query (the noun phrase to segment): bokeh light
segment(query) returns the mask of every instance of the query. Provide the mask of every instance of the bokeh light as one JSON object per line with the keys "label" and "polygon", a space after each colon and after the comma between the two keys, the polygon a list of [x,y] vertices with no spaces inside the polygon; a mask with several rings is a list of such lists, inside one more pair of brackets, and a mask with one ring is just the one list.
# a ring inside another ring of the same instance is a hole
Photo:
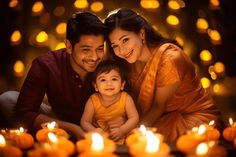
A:
{"label": "bokeh light", "polygon": [[158,1],[156,0],[141,0],[140,3],[141,7],[145,8],[146,9],[155,9],[160,7],[160,5]]}

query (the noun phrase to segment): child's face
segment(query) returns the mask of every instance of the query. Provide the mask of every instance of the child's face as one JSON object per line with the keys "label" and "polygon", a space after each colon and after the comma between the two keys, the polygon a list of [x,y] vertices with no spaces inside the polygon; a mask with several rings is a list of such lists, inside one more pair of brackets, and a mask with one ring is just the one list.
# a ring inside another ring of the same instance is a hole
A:
{"label": "child's face", "polygon": [[96,91],[99,91],[99,93],[105,96],[112,96],[119,93],[121,89],[122,91],[123,89],[124,83],[122,83],[121,77],[119,73],[115,70],[114,69],[107,73],[108,72],[106,72],[99,74],[96,79],[95,87]]}

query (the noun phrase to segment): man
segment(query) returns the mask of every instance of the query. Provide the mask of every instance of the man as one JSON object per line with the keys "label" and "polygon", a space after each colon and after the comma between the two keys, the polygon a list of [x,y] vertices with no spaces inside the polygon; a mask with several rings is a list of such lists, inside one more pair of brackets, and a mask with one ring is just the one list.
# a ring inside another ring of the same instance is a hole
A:
{"label": "man", "polygon": [[[94,71],[97,65],[103,58],[105,54],[104,51],[104,43],[106,30],[104,25],[98,17],[88,12],[78,12],[71,17],[67,22],[66,39],[65,41],[66,49],[61,49],[57,51],[52,51],[39,57],[34,60],[27,76],[21,89],[19,96],[17,101],[18,93],[3,93],[0,99],[1,104],[5,103],[7,97],[13,97],[13,102],[9,102],[14,105],[14,99],[17,100],[14,110],[14,119],[17,119],[17,124],[25,127],[31,130],[33,130],[41,128],[41,124],[45,122],[56,121],[60,127],[70,132],[80,139],[83,135],[83,132],[80,127],[79,124],[84,108],[85,103],[93,91],[91,74],[90,73]],[[48,111],[48,106],[44,104],[41,105],[43,98],[46,93],[48,100],[51,107]],[[41,112],[40,110],[45,110]]]}

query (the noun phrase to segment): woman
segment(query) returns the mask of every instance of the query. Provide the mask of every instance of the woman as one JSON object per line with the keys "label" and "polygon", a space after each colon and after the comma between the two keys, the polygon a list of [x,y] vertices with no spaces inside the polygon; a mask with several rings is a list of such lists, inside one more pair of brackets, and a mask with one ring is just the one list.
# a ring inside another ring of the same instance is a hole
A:
{"label": "woman", "polygon": [[176,141],[179,136],[194,127],[204,123],[208,123],[212,120],[215,120],[216,126],[221,128],[221,121],[220,114],[207,92],[202,88],[201,83],[195,72],[194,65],[190,59],[185,54],[181,48],[174,42],[164,38],[152,28],[144,18],[135,12],[129,9],[122,8],[105,19],[105,23],[108,28],[109,45],[113,53],[118,57],[128,62],[131,72],[129,73],[132,93],[137,102],[136,103],[140,113],[141,123],[143,123],[147,126],[157,127],[160,133],[164,134],[166,142],[172,143]]}

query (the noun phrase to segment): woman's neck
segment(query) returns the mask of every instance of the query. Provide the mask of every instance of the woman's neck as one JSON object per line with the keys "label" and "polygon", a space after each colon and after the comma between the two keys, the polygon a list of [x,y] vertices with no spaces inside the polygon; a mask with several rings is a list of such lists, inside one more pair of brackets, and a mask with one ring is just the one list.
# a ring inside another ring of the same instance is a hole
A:
{"label": "woman's neck", "polygon": [[151,49],[145,44],[144,43],[141,54],[138,59],[138,61],[143,62],[147,62],[149,59],[152,53],[152,49]]}

